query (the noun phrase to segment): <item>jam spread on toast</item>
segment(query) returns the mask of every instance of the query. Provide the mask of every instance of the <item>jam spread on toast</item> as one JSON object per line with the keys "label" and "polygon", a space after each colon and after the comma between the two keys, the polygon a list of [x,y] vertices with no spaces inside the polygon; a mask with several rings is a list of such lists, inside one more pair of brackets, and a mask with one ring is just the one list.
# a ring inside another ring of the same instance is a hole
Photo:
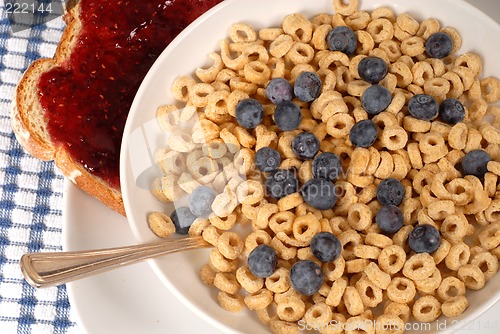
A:
{"label": "jam spread on toast", "polygon": [[119,158],[122,135],[128,113],[135,95],[146,73],[163,50],[183,29],[203,13],[222,0],[159,0],[137,1],[112,1],[80,0],[81,12],[80,17],[83,27],[69,59],[64,63],[43,74],[38,85],[40,101],[48,121],[48,130],[54,142],[60,145],[64,145],[74,159],[82,165],[91,173],[103,179],[113,187],[119,190]]}

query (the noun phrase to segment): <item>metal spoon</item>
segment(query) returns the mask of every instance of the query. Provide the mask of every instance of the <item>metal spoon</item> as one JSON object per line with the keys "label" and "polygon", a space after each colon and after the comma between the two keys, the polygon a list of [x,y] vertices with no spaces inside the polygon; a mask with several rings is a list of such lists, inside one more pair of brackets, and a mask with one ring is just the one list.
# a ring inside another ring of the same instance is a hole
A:
{"label": "metal spoon", "polygon": [[20,263],[21,270],[26,281],[31,285],[37,288],[55,286],[120,267],[167,254],[185,250],[212,247],[213,246],[200,237],[187,237],[189,238],[167,240],[145,244],[105,249],[83,251],[65,252],[44,252],[24,254],[21,258]]}

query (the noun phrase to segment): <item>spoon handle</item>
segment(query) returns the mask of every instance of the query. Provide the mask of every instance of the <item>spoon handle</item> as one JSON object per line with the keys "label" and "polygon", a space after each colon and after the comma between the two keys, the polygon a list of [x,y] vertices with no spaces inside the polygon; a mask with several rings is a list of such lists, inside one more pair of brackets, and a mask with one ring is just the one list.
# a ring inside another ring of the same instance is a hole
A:
{"label": "spoon handle", "polygon": [[21,258],[20,263],[21,270],[26,281],[31,285],[35,287],[47,287],[60,285],[71,281],[106,271],[115,268],[139,262],[151,258],[171,253],[192,249],[203,248],[212,246],[200,237],[188,237],[188,238],[168,240],[144,244],[106,249],[84,251],[62,252],[44,252],[24,254]]}

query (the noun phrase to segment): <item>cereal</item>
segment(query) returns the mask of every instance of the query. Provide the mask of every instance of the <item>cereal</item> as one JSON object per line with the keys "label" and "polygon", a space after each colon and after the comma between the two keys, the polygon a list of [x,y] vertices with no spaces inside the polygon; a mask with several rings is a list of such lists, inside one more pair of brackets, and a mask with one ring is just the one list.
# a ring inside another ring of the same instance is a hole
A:
{"label": "cereal", "polygon": [[[340,333],[343,325],[353,326],[369,320],[392,325],[392,332],[399,332],[409,320],[433,321],[442,313],[448,317],[459,316],[469,307],[465,291],[481,289],[498,271],[500,252],[500,192],[497,185],[500,174],[500,112],[492,104],[500,99],[500,81],[493,77],[481,78],[484,66],[480,57],[472,52],[457,53],[463,43],[458,31],[432,18],[420,21],[405,13],[396,13],[388,6],[369,11],[359,10],[359,0],[333,0],[334,14],[323,13],[309,18],[300,13],[288,14],[279,26],[257,29],[246,23],[234,23],[220,44],[220,51],[208,53],[210,63],[174,80],[172,90],[173,98],[187,106],[179,110],[177,104],[162,105],[157,111],[158,124],[168,133],[168,145],[155,153],[163,174],[154,181],[152,192],[160,202],[176,201],[188,196],[200,185],[211,187],[216,193],[211,215],[196,219],[189,229],[189,236],[199,236],[215,247],[199,274],[203,282],[218,289],[217,299],[222,308],[234,312],[249,308],[275,333],[299,333],[299,319],[323,333]],[[313,159],[299,159],[293,146],[294,138],[305,130],[318,138],[320,153],[331,152],[339,157],[342,169],[335,179],[336,203],[326,210],[318,210],[302,196],[301,185],[318,176]],[[297,78],[305,71],[317,74],[321,82],[316,99],[306,102],[293,98],[302,115],[296,130],[282,131],[274,122],[275,105],[269,101],[266,88],[271,79],[284,78],[293,87]],[[381,206],[377,198],[377,185],[387,177],[400,180],[405,192],[401,208],[404,225],[395,234],[384,235],[374,218]],[[384,111],[374,116],[364,110],[362,95],[371,84],[363,79],[358,65],[368,56],[380,57],[388,64],[388,74],[378,83],[389,90],[393,99]],[[441,120],[421,120],[409,115],[408,102],[415,94],[430,94],[440,103],[447,98],[457,98],[465,107],[464,121],[448,125]],[[255,168],[256,152],[265,147],[277,150],[280,157],[279,168],[294,170],[299,187],[279,198],[269,197],[268,175]],[[323,281],[318,291],[309,296],[301,295],[293,287],[290,271],[295,262],[309,260],[319,265]],[[244,261],[253,249],[262,244],[270,245],[277,254],[277,265],[273,274],[266,278],[256,277]],[[417,223],[435,226],[442,237],[438,249],[432,253],[414,253],[408,245],[408,239]],[[320,232],[331,232],[339,239],[342,249],[334,261],[323,263],[314,255],[313,237]],[[327,37],[333,27],[349,26],[359,40],[354,54],[328,50]],[[241,100],[254,98],[262,105],[263,119],[253,130],[243,127],[236,119],[236,108]],[[492,158],[483,178],[462,174],[460,164],[466,153],[479,149],[486,151]],[[369,147],[354,147],[349,136],[354,124],[370,118],[379,129],[376,141]],[[424,45],[431,35],[440,31],[448,34],[453,41],[453,54],[444,59],[429,58]],[[167,237],[175,232],[175,225],[165,213],[154,212],[147,218],[151,229],[159,237]],[[382,328],[366,327],[364,332],[391,332]],[[340,328],[320,328],[334,320]],[[371,309],[384,302],[380,315]]]}

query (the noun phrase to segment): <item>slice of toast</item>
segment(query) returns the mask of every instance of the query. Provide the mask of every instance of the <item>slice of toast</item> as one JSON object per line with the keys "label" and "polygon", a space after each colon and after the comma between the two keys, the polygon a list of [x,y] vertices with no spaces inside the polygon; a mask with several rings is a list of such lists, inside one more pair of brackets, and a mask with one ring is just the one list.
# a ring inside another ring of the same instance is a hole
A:
{"label": "slice of toast", "polygon": [[[56,67],[61,67],[69,60],[79,41],[79,37],[84,28],[82,17],[83,2],[94,1],[97,7],[99,0],[70,0],[67,4],[68,9],[64,17],[66,26],[53,58],[40,59],[32,63],[23,76],[18,85],[11,116],[13,129],[17,139],[24,148],[35,157],[44,160],[54,160],[56,165],[64,175],[84,191],[100,200],[107,206],[125,216],[122,196],[119,186],[101,177],[84,163],[76,158],[68,148],[68,143],[60,142],[54,139],[49,130],[48,126],[50,114],[44,108],[41,102],[40,83],[42,76]],[[177,10],[180,14],[170,14],[168,23],[177,29],[176,34],[202,13],[221,1],[219,0],[175,0],[164,3],[160,10]],[[106,117],[104,113],[97,113],[98,117]],[[144,58],[148,57],[151,61],[151,54],[144,54]],[[103,12],[103,18],[97,17],[97,20],[104,19],[104,15],[110,15]],[[117,131],[123,132],[122,124]],[[85,103],[91,104],[95,101],[86,101]],[[193,7],[197,10],[196,14],[192,11]],[[109,124],[109,128],[113,128],[114,124]],[[120,15],[118,11],[112,15]],[[109,0],[118,2],[122,0]],[[135,6],[131,2],[129,6]],[[186,13],[182,15],[181,10]],[[184,16],[182,21],[180,15]],[[116,161],[112,163],[118,165]]]}

